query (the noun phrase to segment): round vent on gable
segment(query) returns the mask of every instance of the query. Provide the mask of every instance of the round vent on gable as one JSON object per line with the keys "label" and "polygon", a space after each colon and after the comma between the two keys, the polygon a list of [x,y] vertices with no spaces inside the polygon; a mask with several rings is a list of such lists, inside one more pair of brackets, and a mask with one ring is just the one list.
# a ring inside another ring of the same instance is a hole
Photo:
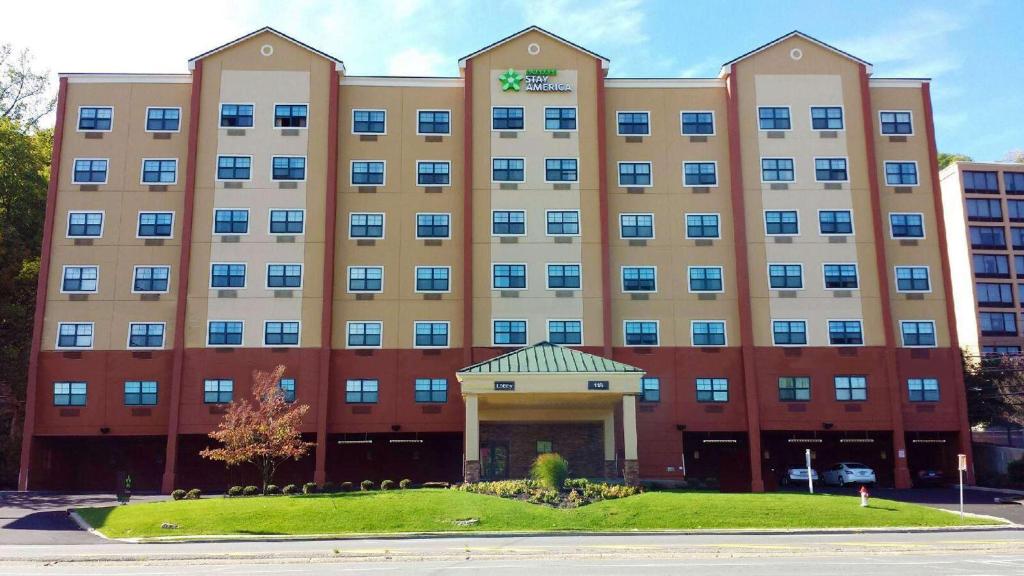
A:
{"label": "round vent on gable", "polygon": [[260,54],[266,57],[271,56],[274,52],[274,47],[269,44],[264,44],[260,49]]}
{"label": "round vent on gable", "polygon": [[801,49],[797,48],[793,48],[790,52],[790,55],[791,59],[795,60],[799,60],[802,58],[803,54]]}
{"label": "round vent on gable", "polygon": [[536,55],[540,53],[541,49],[538,43],[532,43],[527,46],[527,52],[531,55]]}

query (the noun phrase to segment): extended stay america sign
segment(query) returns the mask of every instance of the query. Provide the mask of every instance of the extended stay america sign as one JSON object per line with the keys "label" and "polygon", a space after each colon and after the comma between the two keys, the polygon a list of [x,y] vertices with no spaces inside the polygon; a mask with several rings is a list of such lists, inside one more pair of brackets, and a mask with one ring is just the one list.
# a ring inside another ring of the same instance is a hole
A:
{"label": "extended stay america sign", "polygon": [[498,77],[502,91],[523,92],[571,92],[573,89],[571,84],[567,82],[558,82],[556,78],[558,70],[554,69],[527,69],[523,74],[510,68]]}

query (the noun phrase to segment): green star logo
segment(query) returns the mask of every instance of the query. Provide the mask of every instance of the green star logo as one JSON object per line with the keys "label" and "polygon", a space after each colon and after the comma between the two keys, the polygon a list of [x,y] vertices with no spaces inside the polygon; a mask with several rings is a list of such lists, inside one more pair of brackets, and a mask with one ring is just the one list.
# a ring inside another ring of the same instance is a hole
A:
{"label": "green star logo", "polygon": [[499,76],[499,80],[503,91],[507,91],[511,90],[516,92],[520,91],[520,84],[523,78],[518,72],[511,68]]}

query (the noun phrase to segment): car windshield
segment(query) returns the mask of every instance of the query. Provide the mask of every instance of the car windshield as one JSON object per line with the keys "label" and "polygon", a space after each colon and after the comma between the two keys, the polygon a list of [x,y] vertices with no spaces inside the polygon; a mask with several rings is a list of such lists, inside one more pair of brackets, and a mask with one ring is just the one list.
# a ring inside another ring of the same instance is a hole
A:
{"label": "car windshield", "polygon": [[849,469],[870,469],[869,467],[863,464],[857,463],[846,463],[845,466]]}

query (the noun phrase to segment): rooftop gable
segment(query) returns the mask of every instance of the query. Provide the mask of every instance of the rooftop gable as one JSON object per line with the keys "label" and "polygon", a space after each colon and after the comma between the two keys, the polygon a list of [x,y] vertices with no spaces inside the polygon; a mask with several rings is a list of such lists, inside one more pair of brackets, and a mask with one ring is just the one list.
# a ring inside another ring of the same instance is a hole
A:
{"label": "rooftop gable", "polygon": [[221,52],[252,38],[264,33],[270,33],[286,41],[320,56],[336,64],[334,68],[344,74],[345,69],[343,61],[302,42],[271,27],[266,26],[222,45],[192,58],[188,62],[188,66],[190,70],[194,69],[196,62],[217,53]]}
{"label": "rooftop gable", "polygon": [[486,373],[505,374],[542,373],[644,373],[640,368],[574,349],[543,341],[531,346],[524,347],[462,369],[458,373],[482,374]]}
{"label": "rooftop gable", "polygon": [[460,68],[465,68],[466,62],[471,59],[479,55],[516,39],[530,32],[535,31],[547,36],[558,42],[591,56],[601,61],[603,69],[608,69],[610,61],[606,58],[538,26],[533,25],[478,50],[459,59],[458,63]]}
{"label": "rooftop gable", "polygon": [[798,37],[802,39],[841,56],[865,66],[869,75],[872,71],[872,64],[815,38],[796,30],[777,38],[738,57],[723,64],[721,71],[720,76],[724,76],[730,73],[733,65],[741,61],[773,47],[793,37]]}

